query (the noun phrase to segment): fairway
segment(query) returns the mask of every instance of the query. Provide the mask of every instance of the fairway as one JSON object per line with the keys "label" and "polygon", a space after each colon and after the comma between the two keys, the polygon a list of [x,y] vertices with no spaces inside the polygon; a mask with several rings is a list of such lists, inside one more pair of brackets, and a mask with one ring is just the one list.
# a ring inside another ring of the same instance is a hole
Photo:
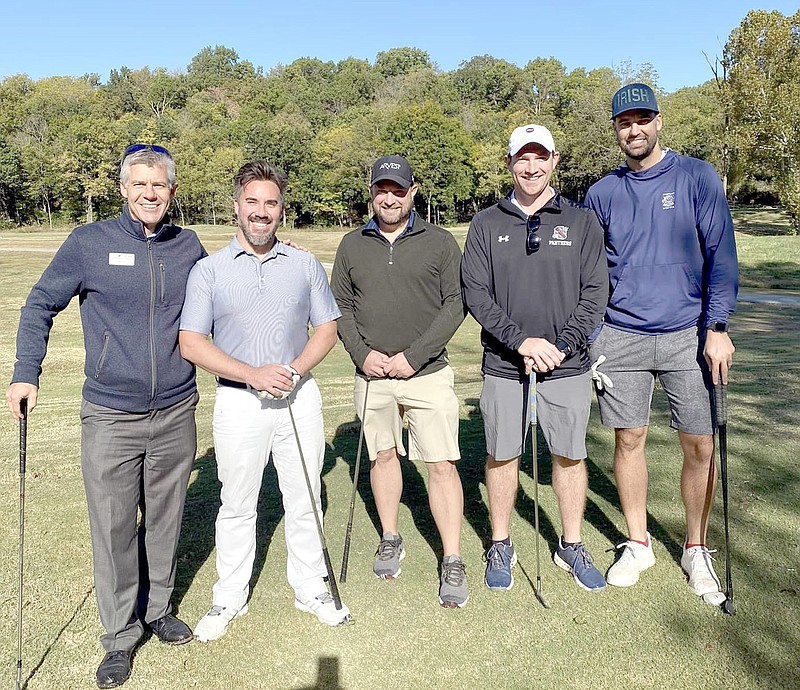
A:
{"label": "fairway", "polygon": [[[678,491],[680,456],[676,434],[670,430],[663,393],[657,392],[648,446],[650,479],[649,520],[657,561],[636,587],[588,595],[548,558],[559,533],[558,509],[550,485],[550,461],[542,438],[539,443],[543,546],[542,580],[551,609],[542,609],[532,592],[535,575],[531,459],[527,455],[511,531],[519,556],[513,590],[495,594],[484,587],[482,553],[490,532],[483,472],[483,430],[477,407],[481,387],[479,329],[469,317],[448,346],[461,406],[461,472],[465,495],[462,549],[470,585],[470,603],[462,610],[443,610],[437,602],[440,543],[427,505],[425,468],[406,461],[400,525],[407,552],[401,577],[393,583],[375,579],[371,562],[379,539],[366,462],[361,465],[347,583],[339,588],[356,622],[333,630],[295,609],[286,578],[282,511],[274,468],[266,469],[259,505],[258,548],[249,611],[218,641],[172,648],[151,639],[138,649],[126,690],[248,689],[307,690],[430,688],[440,689],[615,688],[797,688],[800,681],[800,472],[797,464],[800,373],[800,307],[742,303],[730,326],[737,352],[729,390],[728,440],[732,553],[737,615],[732,618],[705,604],[688,590],[679,563],[683,538],[683,510]],[[54,325],[42,378],[40,402],[29,421],[27,477],[23,676],[30,690],[94,688],[94,672],[103,655],[92,583],[91,549],[79,455],[83,346],[76,300]],[[179,548],[175,600],[182,618],[193,626],[209,607],[214,580],[214,522],[220,499],[211,432],[215,380],[203,371],[199,373],[198,456],[191,477]],[[322,478],[326,533],[335,571],[339,571],[358,436],[352,399],[353,366],[340,343],[314,371],[322,392],[328,444]],[[0,603],[0,687],[12,687],[16,662],[18,427],[7,412],[0,415]],[[0,239],[0,369],[5,387],[11,376],[20,305],[67,232],[28,233],[4,230]],[[595,405],[588,438],[590,486],[583,537],[599,568],[605,571],[625,530],[611,471],[614,434],[600,425]],[[800,290],[800,242],[798,237],[738,237],[743,286]],[[307,246],[326,264],[332,262],[341,231],[278,232]],[[709,544],[718,548],[717,573],[725,573],[720,491],[709,532]],[[198,232],[209,252],[225,246],[233,231],[229,226],[203,226]],[[466,227],[453,231],[462,246]]]}

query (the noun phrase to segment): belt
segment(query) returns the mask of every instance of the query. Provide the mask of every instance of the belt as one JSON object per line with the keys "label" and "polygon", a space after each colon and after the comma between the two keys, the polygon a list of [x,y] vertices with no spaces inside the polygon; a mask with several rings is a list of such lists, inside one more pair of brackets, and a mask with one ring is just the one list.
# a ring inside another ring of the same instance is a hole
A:
{"label": "belt", "polygon": [[218,379],[218,385],[222,386],[240,389],[248,389],[250,388],[246,383],[227,379],[220,377]]}

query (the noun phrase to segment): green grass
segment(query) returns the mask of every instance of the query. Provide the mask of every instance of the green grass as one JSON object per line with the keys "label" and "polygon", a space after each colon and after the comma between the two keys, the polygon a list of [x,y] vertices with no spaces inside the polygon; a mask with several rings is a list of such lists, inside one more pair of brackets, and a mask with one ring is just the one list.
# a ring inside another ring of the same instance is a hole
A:
{"label": "green grass", "polygon": [[[636,587],[586,595],[543,554],[542,573],[549,611],[536,604],[530,580],[535,576],[532,486],[529,457],[511,527],[520,558],[513,591],[495,595],[483,587],[481,554],[488,532],[481,423],[476,404],[480,389],[478,327],[468,319],[449,346],[461,407],[462,476],[467,501],[462,543],[471,586],[471,599],[465,610],[443,610],[436,602],[439,543],[426,504],[424,467],[407,462],[400,519],[408,553],[401,578],[393,583],[378,582],[370,571],[377,535],[367,469],[362,463],[348,582],[340,588],[356,619],[354,625],[331,630],[295,610],[285,578],[285,551],[279,493],[273,468],[266,470],[258,519],[258,552],[249,613],[215,644],[169,648],[151,639],[136,654],[130,690],[357,688],[738,688],[794,688],[800,663],[800,547],[800,472],[797,467],[800,309],[742,304],[732,323],[737,350],[730,391],[729,448],[734,579],[738,615],[731,618],[699,601],[687,589],[678,564],[684,520],[678,492],[680,458],[662,396],[656,402],[649,441],[650,521],[658,561]],[[92,588],[91,550],[79,462],[79,407],[83,355],[77,304],[56,320],[42,382],[41,404],[31,416],[28,450],[26,550],[24,605],[24,669],[29,689],[93,688],[101,634]],[[176,597],[182,615],[192,625],[207,610],[215,577],[213,527],[219,496],[211,435],[213,379],[201,373],[198,418],[199,456],[191,479],[179,551]],[[357,439],[352,402],[352,364],[339,344],[315,372],[323,394],[328,445],[324,470],[326,529],[335,569],[340,563]],[[0,536],[0,683],[12,686],[16,659],[17,425],[6,415],[0,416]],[[594,415],[588,434],[590,489],[584,537],[601,569],[607,567],[624,528],[611,472],[612,437]],[[11,373],[18,308],[51,256],[44,252],[0,251],[0,369]],[[542,533],[551,547],[558,532],[558,512],[550,486],[549,457],[541,450]],[[773,254],[796,266],[779,279],[782,285],[798,285],[795,237],[742,237],[740,252],[753,240],[775,240]],[[65,233],[3,234],[0,249],[57,247]],[[283,233],[313,248],[324,262],[332,260],[340,233]],[[220,227],[199,229],[209,251],[224,245],[232,230]],[[720,496],[709,540],[723,546]]]}

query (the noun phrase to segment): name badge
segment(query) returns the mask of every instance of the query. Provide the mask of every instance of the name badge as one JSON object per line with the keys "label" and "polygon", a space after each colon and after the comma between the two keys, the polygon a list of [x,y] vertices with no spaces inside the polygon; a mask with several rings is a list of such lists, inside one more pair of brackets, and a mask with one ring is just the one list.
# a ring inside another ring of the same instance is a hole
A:
{"label": "name badge", "polygon": [[135,266],[135,255],[131,253],[109,253],[109,265],[128,266]]}

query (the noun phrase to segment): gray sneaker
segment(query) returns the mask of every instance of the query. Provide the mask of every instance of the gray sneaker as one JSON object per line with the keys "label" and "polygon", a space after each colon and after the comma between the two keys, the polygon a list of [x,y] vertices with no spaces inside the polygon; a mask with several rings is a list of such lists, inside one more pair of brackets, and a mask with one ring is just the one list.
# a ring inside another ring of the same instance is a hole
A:
{"label": "gray sneaker", "polygon": [[441,570],[439,596],[439,603],[446,608],[463,608],[469,600],[466,573],[466,567],[462,559],[455,554],[444,558],[441,564]]}
{"label": "gray sneaker", "polygon": [[402,537],[398,534],[397,535],[390,532],[385,532],[380,542],[377,550],[373,568],[374,573],[376,577],[386,580],[393,580],[399,576],[401,572],[400,562],[405,556]]}

